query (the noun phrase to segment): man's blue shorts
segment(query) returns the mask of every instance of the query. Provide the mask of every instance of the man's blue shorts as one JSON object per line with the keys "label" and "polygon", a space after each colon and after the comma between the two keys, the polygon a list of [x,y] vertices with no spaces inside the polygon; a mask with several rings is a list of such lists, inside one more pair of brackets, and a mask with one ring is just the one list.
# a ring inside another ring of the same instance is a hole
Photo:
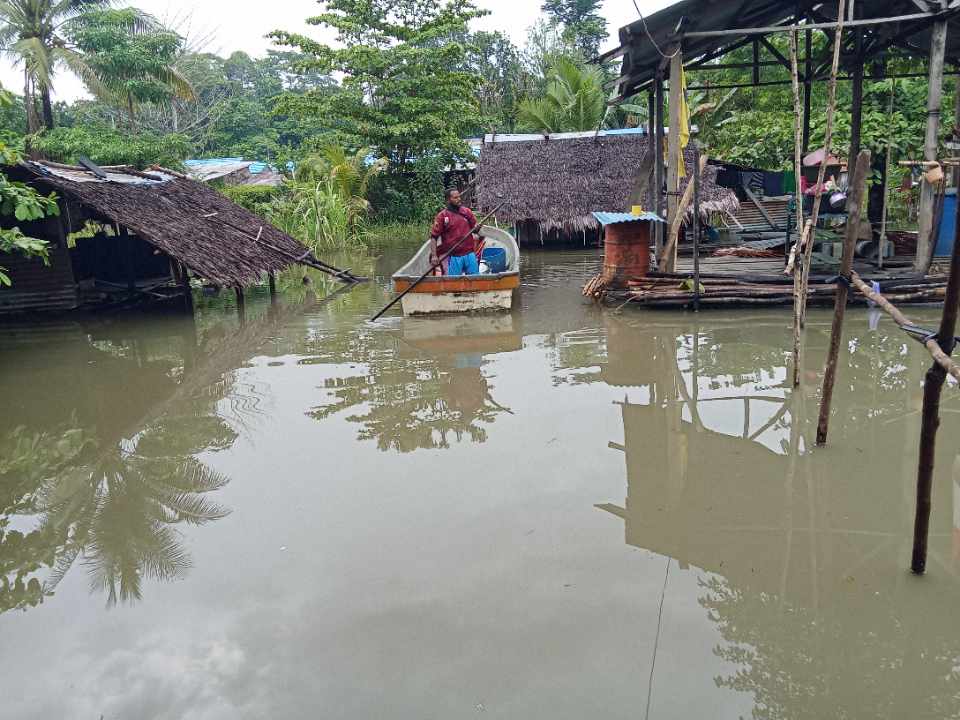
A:
{"label": "man's blue shorts", "polygon": [[450,256],[448,259],[447,275],[451,276],[468,275],[475,275],[479,274],[479,264],[475,253],[472,252],[462,256]]}

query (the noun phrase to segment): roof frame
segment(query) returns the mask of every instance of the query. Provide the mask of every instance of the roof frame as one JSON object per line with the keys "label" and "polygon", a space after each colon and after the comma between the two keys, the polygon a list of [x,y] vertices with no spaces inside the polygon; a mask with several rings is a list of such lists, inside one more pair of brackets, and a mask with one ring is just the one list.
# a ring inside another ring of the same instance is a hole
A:
{"label": "roof frame", "polygon": [[[713,62],[738,49],[753,44],[761,46],[769,57],[761,60],[758,55],[749,67],[790,66],[788,61],[769,39],[768,35],[793,30],[822,32],[832,39],[838,20],[824,13],[823,3],[812,0],[801,0],[796,4],[782,0],[738,0],[735,18],[745,26],[731,29],[699,29],[687,19],[703,7],[704,14],[715,13],[705,21],[730,22],[730,16],[723,9],[728,5],[710,0],[684,0],[620,30],[621,46],[603,57],[625,56],[621,75],[615,82],[617,93],[615,103],[652,86],[657,66],[663,64],[662,54],[682,43],[688,55],[684,64],[687,70],[734,69]],[[848,65],[853,61],[865,62],[894,48],[916,56],[928,56],[927,50],[910,40],[924,34],[936,21],[953,20],[960,14],[960,0],[891,0],[887,16],[858,18],[844,22],[844,28],[858,30],[845,37],[843,55]],[[960,50],[951,47],[947,62],[960,67]],[[742,87],[758,86],[756,72],[754,77],[742,83]],[[815,66],[810,74],[815,81],[822,73],[822,67]],[[859,54],[852,50],[858,34],[862,43]],[[655,55],[653,45],[663,52]],[[763,25],[772,19],[776,24]],[[807,59],[800,58],[801,68]]]}

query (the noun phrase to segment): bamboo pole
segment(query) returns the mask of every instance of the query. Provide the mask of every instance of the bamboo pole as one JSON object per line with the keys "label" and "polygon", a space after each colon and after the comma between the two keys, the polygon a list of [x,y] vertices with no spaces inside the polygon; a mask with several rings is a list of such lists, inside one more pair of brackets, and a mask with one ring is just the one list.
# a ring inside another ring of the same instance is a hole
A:
{"label": "bamboo pole", "polygon": [[815,234],[823,195],[822,186],[825,180],[826,170],[826,164],[829,157],[832,143],[836,108],[836,97],[839,62],[842,47],[843,19],[846,0],[839,0],[838,9],[838,25],[834,40],[832,67],[828,89],[828,103],[827,107],[824,149],[825,158],[819,169],[818,176],[818,185],[814,200],[809,228],[807,232],[807,242],[802,248],[804,252],[804,260],[801,267],[802,281],[800,323],[801,329],[805,322],[806,309],[804,300],[809,282],[810,267]]}
{"label": "bamboo pole", "polygon": [[[800,98],[797,40],[797,32],[790,32],[790,53],[794,107],[794,136],[795,144],[794,157],[795,179],[796,230],[799,243],[806,230],[803,221],[803,197],[801,187],[803,138],[803,109]],[[793,350],[793,386],[798,388],[800,380],[800,336],[795,331]],[[800,276],[794,273],[794,308],[800,307]]]}
{"label": "bamboo pole", "polygon": [[[924,574],[926,565],[927,548],[936,438],[940,422],[939,407],[942,388],[946,378],[946,371],[942,363],[936,361],[927,372],[924,387],[917,485],[917,502],[914,531],[914,541],[911,568],[915,574]],[[943,314],[936,342],[943,354],[949,356],[954,348],[957,319],[960,308],[960,242],[955,241],[952,251],[949,277]],[[954,232],[960,232],[960,213],[958,213]]]}
{"label": "bamboo pole", "polygon": [[824,157],[819,169],[815,196],[811,216],[793,247],[785,272],[789,274],[793,272],[798,250],[804,250],[803,260],[800,267],[799,290],[796,294],[796,300],[794,310],[794,368],[793,387],[799,387],[800,377],[798,370],[801,340],[800,336],[805,320],[807,291],[809,280],[809,267],[812,256],[813,240],[823,194],[822,189],[830,153],[836,104],[836,88],[845,12],[846,0],[839,0],[837,29],[834,37],[833,56],[829,86],[824,147]]}
{"label": "bamboo pole", "polygon": [[818,422],[816,444],[821,447],[826,444],[832,398],[849,289],[845,281],[850,275],[859,227],[861,211],[871,162],[871,154],[869,150],[863,150],[857,157],[848,203],[849,212],[841,264],[840,280],[837,284],[835,305],[829,349],[822,383],[821,402]]}
{"label": "bamboo pole", "polygon": [[[909,331],[911,337],[926,347],[931,356],[943,369],[960,383],[960,367],[941,348],[937,341],[931,337],[927,338],[917,335],[913,331],[916,327],[912,321],[906,316],[891,302],[889,297],[874,291],[872,287],[862,280],[858,273],[851,272],[851,283],[859,292],[872,301],[891,317],[901,328]],[[908,295],[907,300],[914,300],[913,295]]]}

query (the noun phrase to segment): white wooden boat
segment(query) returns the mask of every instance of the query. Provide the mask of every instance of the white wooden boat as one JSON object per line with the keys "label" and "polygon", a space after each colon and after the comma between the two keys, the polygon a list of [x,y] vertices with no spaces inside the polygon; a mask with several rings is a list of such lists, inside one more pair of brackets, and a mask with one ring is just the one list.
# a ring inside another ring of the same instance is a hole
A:
{"label": "white wooden boat", "polygon": [[[493,311],[507,311],[512,308],[514,291],[519,285],[519,248],[514,238],[505,230],[484,226],[478,231],[485,243],[485,248],[502,248],[506,255],[506,271],[464,276],[428,276],[402,298],[401,302],[404,315]],[[410,261],[393,275],[394,288],[397,293],[407,290],[430,266],[430,241],[428,240],[417,252]]]}

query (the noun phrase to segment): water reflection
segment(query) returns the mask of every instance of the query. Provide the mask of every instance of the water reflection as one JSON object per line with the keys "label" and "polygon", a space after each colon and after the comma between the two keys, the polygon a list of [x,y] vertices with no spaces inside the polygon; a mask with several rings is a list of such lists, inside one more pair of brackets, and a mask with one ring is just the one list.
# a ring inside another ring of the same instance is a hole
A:
{"label": "water reflection", "polygon": [[[358,434],[359,440],[372,440],[381,451],[411,452],[420,449],[445,449],[465,440],[475,443],[486,442],[488,426],[501,414],[512,411],[493,400],[491,380],[483,369],[491,355],[520,350],[523,341],[511,315],[427,318],[404,318],[388,344],[379,336],[366,338],[353,332],[343,336],[351,340],[351,367],[359,372],[328,379],[324,382],[325,402],[309,411],[319,421],[346,410],[355,410],[345,419],[362,426]],[[335,348],[327,347],[323,356],[312,355],[308,362],[328,361]]]}
{"label": "water reflection", "polygon": [[[226,397],[244,397],[243,391],[235,392],[232,381],[238,349],[236,336],[215,332],[199,333],[191,320],[179,317],[159,319],[145,328],[127,321],[19,326],[5,332],[0,359],[0,394],[8,410],[0,427],[0,612],[36,606],[49,596],[75,565],[85,567],[92,590],[104,593],[108,604],[141,598],[145,580],[170,580],[182,577],[191,563],[177,526],[203,524],[224,517],[229,511],[209,497],[229,481],[196,457],[201,453],[228,449],[238,434],[217,409]],[[200,352],[207,360],[195,361]]]}
{"label": "water reflection", "polygon": [[[753,694],[755,718],[836,717],[955,717],[960,711],[960,639],[950,621],[960,597],[960,456],[955,442],[941,442],[938,450],[930,544],[931,576],[918,580],[907,573],[910,546],[922,360],[889,327],[851,324],[840,378],[830,448],[813,450],[819,380],[829,332],[828,323],[811,322],[804,389],[796,393],[786,386],[785,327],[760,318],[748,328],[668,324],[636,326],[615,319],[606,337],[610,348],[600,376],[626,393],[619,404],[624,438],[609,445],[624,455],[627,479],[626,500],[595,506],[623,521],[626,544],[658,553],[699,579],[699,602],[722,639],[713,652],[737,670],[715,678],[716,687]],[[949,398],[945,407],[943,438],[956,438],[957,398]]]}

